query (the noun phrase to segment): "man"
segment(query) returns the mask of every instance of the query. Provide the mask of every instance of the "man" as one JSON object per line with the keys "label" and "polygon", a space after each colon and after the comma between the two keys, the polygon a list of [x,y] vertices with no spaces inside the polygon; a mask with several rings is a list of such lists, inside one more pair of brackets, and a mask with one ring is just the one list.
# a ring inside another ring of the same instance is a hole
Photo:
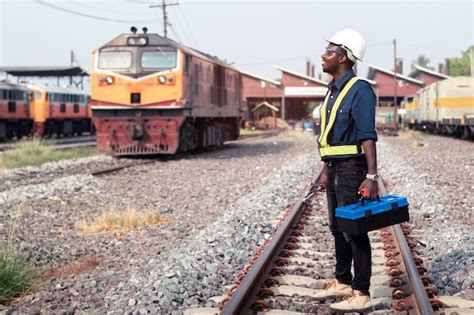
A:
{"label": "man", "polygon": [[[356,78],[352,68],[357,60],[361,61],[365,52],[365,41],[359,33],[351,29],[345,29],[335,34],[329,41],[326,50],[322,55],[322,70],[334,77],[328,86],[328,93],[321,109],[321,132],[318,139],[320,156],[324,162],[321,185],[327,192],[329,223],[330,229],[335,239],[335,252],[336,258],[335,279],[329,281],[325,290],[319,293],[319,299],[346,297],[343,301],[329,305],[334,311],[347,312],[361,312],[371,308],[369,291],[371,272],[371,249],[368,234],[351,235],[338,231],[335,215],[335,208],[357,202],[359,198],[358,192],[365,186],[368,191],[370,200],[378,197],[376,151],[375,111],[376,99],[369,82]],[[352,261],[354,261],[354,278],[351,272]]]}

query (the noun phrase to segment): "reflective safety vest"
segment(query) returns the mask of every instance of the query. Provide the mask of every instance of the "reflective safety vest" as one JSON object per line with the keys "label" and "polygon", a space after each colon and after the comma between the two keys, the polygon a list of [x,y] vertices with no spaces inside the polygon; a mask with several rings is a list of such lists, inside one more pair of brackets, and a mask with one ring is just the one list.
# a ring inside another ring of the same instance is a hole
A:
{"label": "reflective safety vest", "polygon": [[321,127],[320,134],[318,138],[319,150],[320,155],[323,160],[327,160],[337,158],[346,158],[359,156],[363,155],[363,147],[359,144],[353,144],[331,145],[328,142],[328,136],[334,127],[338,111],[341,104],[346,95],[351,88],[360,78],[352,77],[345,85],[337,97],[329,115],[329,120],[327,120],[327,104],[330,97],[330,93],[328,93],[321,107],[320,114]]}

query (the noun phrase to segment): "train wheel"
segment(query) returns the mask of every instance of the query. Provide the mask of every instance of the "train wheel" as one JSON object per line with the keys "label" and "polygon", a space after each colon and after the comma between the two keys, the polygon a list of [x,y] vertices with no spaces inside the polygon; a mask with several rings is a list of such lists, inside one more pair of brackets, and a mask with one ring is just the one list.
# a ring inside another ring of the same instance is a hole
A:
{"label": "train wheel", "polygon": [[189,123],[185,123],[180,132],[180,151],[184,152],[186,151],[190,151],[196,149],[198,145],[198,134],[196,128],[192,124],[188,122]]}

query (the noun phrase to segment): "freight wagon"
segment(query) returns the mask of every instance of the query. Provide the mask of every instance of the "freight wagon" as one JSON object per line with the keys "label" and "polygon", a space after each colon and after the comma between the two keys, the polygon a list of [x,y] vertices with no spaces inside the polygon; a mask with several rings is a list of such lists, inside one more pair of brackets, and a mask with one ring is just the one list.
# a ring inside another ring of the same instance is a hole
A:
{"label": "freight wagon", "polygon": [[407,111],[406,118],[406,122],[413,129],[425,131],[432,133],[461,137],[467,139],[474,139],[474,78],[470,77],[454,77],[445,80],[436,82],[418,91],[414,98],[404,105]]}

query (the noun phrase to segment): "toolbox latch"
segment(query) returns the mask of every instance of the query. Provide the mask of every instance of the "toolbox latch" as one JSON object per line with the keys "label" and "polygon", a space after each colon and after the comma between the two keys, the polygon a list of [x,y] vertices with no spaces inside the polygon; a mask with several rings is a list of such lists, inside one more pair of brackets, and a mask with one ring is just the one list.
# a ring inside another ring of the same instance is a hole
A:
{"label": "toolbox latch", "polygon": [[373,215],[371,210],[370,209],[366,209],[368,210],[365,210],[365,213],[366,221],[370,221],[368,222],[372,221]]}
{"label": "toolbox latch", "polygon": [[391,208],[392,212],[396,215],[400,213],[400,208],[396,202],[391,204]]}

